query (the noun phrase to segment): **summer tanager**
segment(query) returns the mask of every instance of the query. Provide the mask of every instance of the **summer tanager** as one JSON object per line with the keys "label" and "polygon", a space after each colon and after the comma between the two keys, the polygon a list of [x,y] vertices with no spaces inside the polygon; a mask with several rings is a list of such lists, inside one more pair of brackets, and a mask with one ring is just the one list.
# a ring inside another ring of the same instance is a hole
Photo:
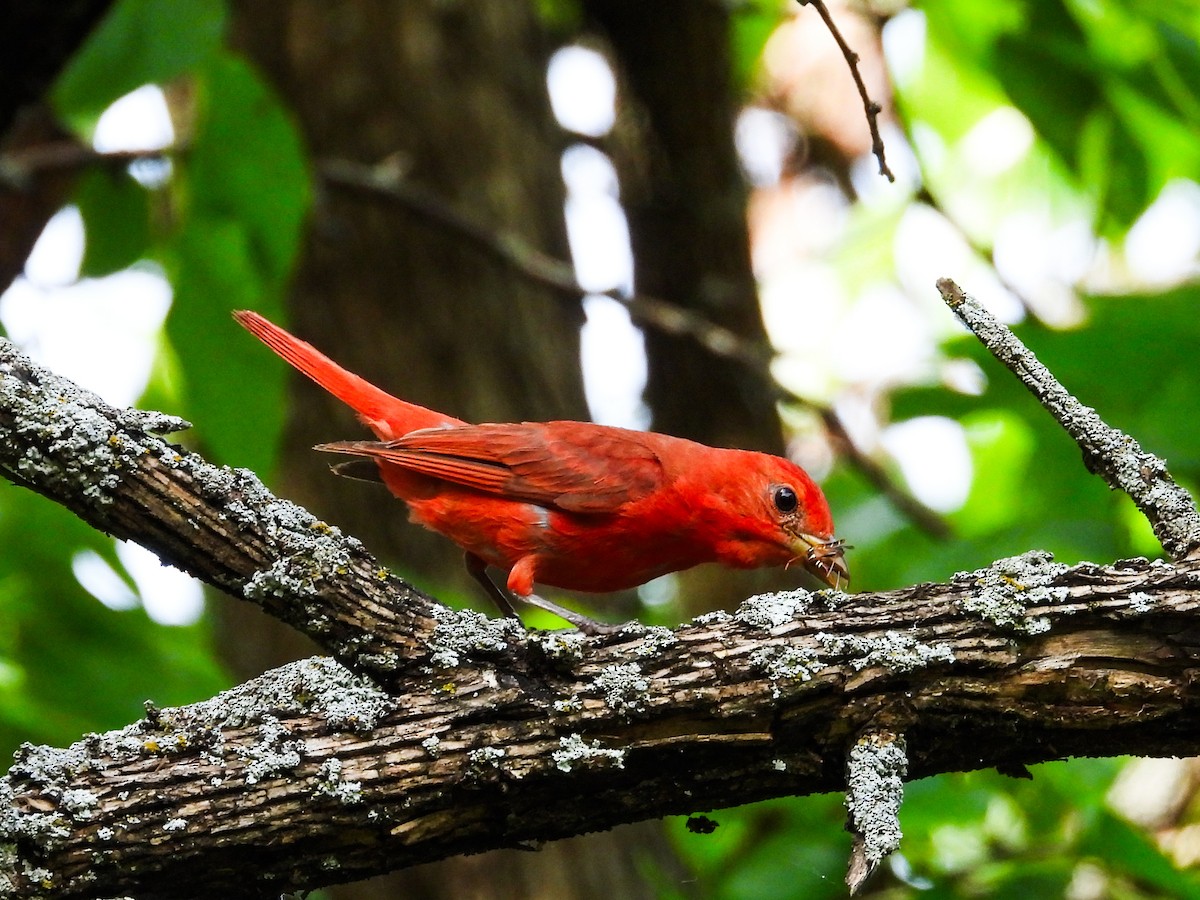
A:
{"label": "summer tanager", "polygon": [[[380,440],[325,443],[315,449],[367,458],[365,475],[382,482],[409,507],[411,520],[451,539],[465,551],[467,567],[505,615],[516,616],[507,597],[485,574],[489,564],[507,573],[507,588],[522,601],[550,610],[590,634],[605,627],[533,594],[534,583],[590,592],[609,592],[636,586],[658,576],[711,561],[738,568],[798,564],[835,588],[848,578],[843,542],[834,539],[831,514],[822,492],[803,469],[787,460],[758,452],[713,448],[681,438],[575,421],[474,425],[392,396],[337,365],[310,345],[251,311],[237,311],[234,318],[282,358],[353,409]],[[342,475],[364,476],[362,460],[335,467]]]}

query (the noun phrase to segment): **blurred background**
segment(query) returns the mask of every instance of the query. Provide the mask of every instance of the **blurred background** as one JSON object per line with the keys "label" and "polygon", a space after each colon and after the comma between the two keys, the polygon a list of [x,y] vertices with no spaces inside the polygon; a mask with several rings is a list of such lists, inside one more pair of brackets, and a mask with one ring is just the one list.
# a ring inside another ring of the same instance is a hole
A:
{"label": "blurred background", "polygon": [[[859,590],[905,587],[1037,547],[1068,563],[1162,553],[1134,507],[1085,471],[1076,448],[1026,393],[957,328],[933,284],[950,275],[1019,333],[1078,398],[1167,460],[1175,479],[1195,490],[1200,468],[1200,6],[1192,0],[940,0],[828,4],[875,102],[893,181],[880,176],[862,103],[842,53],[815,8],[774,0],[228,0],[95,0],[77,4],[15,3],[0,118],[0,325],[35,358],[117,404],[167,410],[196,424],[177,439],[218,462],[255,469],[274,489],[355,534],[397,571],[448,603],[481,605],[449,543],[416,529],[382,489],[333,477],[310,445],[365,433],[349,413],[291,374],[228,318],[232,308],[257,308],[393,393],[474,422],[582,418],[791,455],[823,483]],[[0,490],[0,752],[27,740],[59,744],[139,718],[146,697],[161,705],[188,703],[315,648],[242,602],[210,594],[139,547],[115,543],[39,497],[12,487]],[[904,845],[867,892],[886,897],[1200,897],[1200,768],[1193,760],[1094,760],[1042,764],[1029,782],[980,771],[912,783],[903,807]],[[713,812],[714,833],[690,834],[683,819],[642,824],[525,853],[489,853],[326,892],[331,897],[840,898],[849,843],[840,794]],[[598,617],[672,624],[764,589],[795,585],[796,573],[730,573],[702,568],[617,597],[569,599]]]}

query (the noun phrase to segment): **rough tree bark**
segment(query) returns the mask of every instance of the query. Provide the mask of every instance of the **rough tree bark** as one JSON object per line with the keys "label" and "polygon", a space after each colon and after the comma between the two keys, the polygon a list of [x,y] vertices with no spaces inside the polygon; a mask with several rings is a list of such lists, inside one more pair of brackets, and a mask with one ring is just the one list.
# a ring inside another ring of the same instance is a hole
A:
{"label": "rough tree bark", "polygon": [[946,282],[946,300],[1064,421],[1081,444],[1103,449],[1092,467],[1125,486],[1178,558],[1176,563],[1140,559],[1067,567],[1036,550],[939,583],[879,594],[791,593],[751,598],[732,614],[712,613],[673,630],[637,626],[603,637],[526,632],[513,622],[451,611],[395,581],[358,543],[265,491],[251,474],[214,467],[150,434],[182,426],[166,415],[114,410],[0,343],[0,468],[7,477],[63,503],[96,526],[145,543],[187,570],[288,620],[338,658],[295,663],[191,708],[157,710],[119,732],[88,736],[66,750],[26,746],[0,789],[0,896],[246,896],[324,884],[455,854],[537,842],[650,817],[687,813],[774,796],[846,788],[856,834],[853,887],[894,847],[901,778],[989,766],[1015,771],[1032,762],[1074,755],[1193,753],[1200,714],[1196,661],[1200,656],[1200,518],[1160,462],[1080,408],[1003,328]]}

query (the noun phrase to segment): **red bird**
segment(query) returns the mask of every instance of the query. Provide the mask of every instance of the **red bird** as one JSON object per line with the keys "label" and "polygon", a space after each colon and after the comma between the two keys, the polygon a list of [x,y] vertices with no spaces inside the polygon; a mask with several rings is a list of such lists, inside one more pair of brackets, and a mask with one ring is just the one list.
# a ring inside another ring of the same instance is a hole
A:
{"label": "red bird", "polygon": [[711,561],[738,568],[799,564],[835,589],[848,579],[843,542],[834,539],[831,514],[822,492],[803,469],[785,459],[757,452],[713,448],[681,438],[574,421],[473,425],[392,396],[342,368],[311,346],[252,311],[237,311],[234,318],[282,358],[353,409],[380,440],[325,443],[315,449],[368,458],[378,466],[372,474],[409,506],[411,520],[451,539],[465,551],[467,567],[505,615],[516,617],[508,598],[484,572],[489,564],[507,573],[507,588],[522,601],[550,610],[589,634],[604,630],[602,625],[533,594],[534,582],[587,592],[608,592],[637,586],[658,576]]}

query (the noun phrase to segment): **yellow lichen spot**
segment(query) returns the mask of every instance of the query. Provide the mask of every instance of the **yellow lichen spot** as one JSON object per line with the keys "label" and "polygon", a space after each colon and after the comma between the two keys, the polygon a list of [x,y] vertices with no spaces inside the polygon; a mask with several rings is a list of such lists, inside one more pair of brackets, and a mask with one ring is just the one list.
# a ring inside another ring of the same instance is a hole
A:
{"label": "yellow lichen spot", "polygon": [[186,735],[182,734],[177,734],[175,737],[175,742],[177,747],[181,749],[188,747],[188,739]]}
{"label": "yellow lichen spot", "polygon": [[143,747],[144,750],[149,753],[156,753],[160,752],[160,746],[157,740],[153,739],[150,739],[144,742]]}
{"label": "yellow lichen spot", "polygon": [[114,447],[118,447],[122,446],[122,440],[120,436],[114,434],[109,437],[107,441],[109,445]]}
{"label": "yellow lichen spot", "polygon": [[447,682],[441,686],[440,690],[443,692],[453,694],[457,692],[457,686],[452,682]]}
{"label": "yellow lichen spot", "polygon": [[310,524],[310,530],[314,531],[321,534],[327,535],[332,533],[332,527],[323,521],[318,521]]}
{"label": "yellow lichen spot", "polygon": [[390,573],[386,567],[381,567],[376,571],[375,575],[376,579],[381,581],[385,580],[389,577]]}
{"label": "yellow lichen spot", "polygon": [[1020,591],[1026,590],[1026,586],[1008,575],[1000,575],[999,578],[1005,582],[1015,590]]}

